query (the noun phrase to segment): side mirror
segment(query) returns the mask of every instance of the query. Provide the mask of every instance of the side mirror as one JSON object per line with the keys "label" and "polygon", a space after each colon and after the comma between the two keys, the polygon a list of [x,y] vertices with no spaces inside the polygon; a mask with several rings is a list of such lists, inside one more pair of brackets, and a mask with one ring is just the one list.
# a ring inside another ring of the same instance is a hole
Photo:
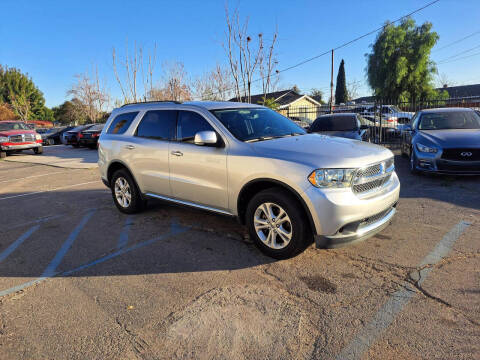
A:
{"label": "side mirror", "polygon": [[365,130],[369,129],[369,126],[367,125],[361,125],[360,128],[360,130]]}
{"label": "side mirror", "polygon": [[195,134],[194,140],[194,144],[196,145],[200,145],[200,146],[208,144],[216,144],[218,141],[217,134],[213,131],[200,131]]}

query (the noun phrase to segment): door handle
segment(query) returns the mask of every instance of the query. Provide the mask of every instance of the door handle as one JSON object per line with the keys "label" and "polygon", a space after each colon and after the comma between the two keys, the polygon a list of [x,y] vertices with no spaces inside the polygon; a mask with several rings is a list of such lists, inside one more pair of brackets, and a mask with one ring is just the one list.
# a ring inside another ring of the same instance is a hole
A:
{"label": "door handle", "polygon": [[172,151],[171,154],[175,156],[183,156],[183,153],[180,151]]}
{"label": "door handle", "polygon": [[124,148],[130,150],[135,149],[135,146],[133,145],[125,145]]}

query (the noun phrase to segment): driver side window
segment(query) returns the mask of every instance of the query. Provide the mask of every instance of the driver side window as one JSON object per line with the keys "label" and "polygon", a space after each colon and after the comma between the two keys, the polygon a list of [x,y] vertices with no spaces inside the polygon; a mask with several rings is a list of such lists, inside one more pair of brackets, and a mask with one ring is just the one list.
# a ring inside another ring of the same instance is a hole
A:
{"label": "driver side window", "polygon": [[417,128],[419,117],[420,119],[420,113],[418,112],[416,113],[415,113],[411,121],[411,125],[410,123],[412,130],[413,130]]}
{"label": "driver side window", "polygon": [[194,143],[194,138],[196,133],[202,131],[215,131],[205,118],[199,114],[191,111],[179,111],[177,127],[177,140],[183,142]]}

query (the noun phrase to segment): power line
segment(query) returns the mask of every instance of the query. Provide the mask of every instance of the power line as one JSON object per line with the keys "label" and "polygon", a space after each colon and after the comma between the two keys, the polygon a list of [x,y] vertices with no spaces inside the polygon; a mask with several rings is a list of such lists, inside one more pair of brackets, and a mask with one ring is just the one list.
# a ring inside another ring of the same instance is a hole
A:
{"label": "power line", "polygon": [[480,30],[479,30],[462,38],[452,42],[448,44],[437,49],[435,49],[431,52],[436,52],[444,49],[451,46],[459,43],[463,41],[476,35],[476,34],[480,34]]}
{"label": "power line", "polygon": [[445,61],[449,62],[449,60],[453,59],[459,56],[469,52],[476,49],[480,48],[480,45],[478,45],[474,47],[469,49],[465,50],[453,55],[438,61],[438,64],[444,63]]}
{"label": "power line", "polygon": [[[364,34],[344,43],[340,45],[315,56],[306,59],[298,63],[283,69],[275,71],[276,72],[271,74],[268,76],[274,76],[298,67],[331,53],[332,50],[336,51],[358,41],[379,31],[383,29],[388,25],[396,23],[413,15],[435,4],[441,0],[434,0],[419,8],[407,14],[402,16],[395,20],[390,22]],[[216,93],[212,93],[209,95],[215,95],[236,89],[233,87]],[[267,76],[261,77],[251,81],[251,83],[255,83],[267,78],[268,74]]]}
{"label": "power line", "polygon": [[480,52],[476,53],[466,56],[458,58],[453,59],[449,61],[446,61],[439,63],[439,65],[448,63],[453,62],[460,60],[466,59],[471,57],[480,55]]}

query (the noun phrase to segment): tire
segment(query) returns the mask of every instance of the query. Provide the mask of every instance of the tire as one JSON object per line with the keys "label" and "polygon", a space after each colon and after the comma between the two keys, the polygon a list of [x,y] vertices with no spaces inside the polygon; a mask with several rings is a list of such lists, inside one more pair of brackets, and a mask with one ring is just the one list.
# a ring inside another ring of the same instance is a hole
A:
{"label": "tire", "polygon": [[416,161],[415,154],[413,149],[411,149],[410,152],[410,157],[409,155],[410,163],[410,170],[411,174],[418,174],[419,172],[416,168]]}
{"label": "tire", "polygon": [[54,145],[55,144],[55,140],[53,139],[48,139],[48,145]]}
{"label": "tire", "polygon": [[43,154],[43,147],[36,147],[38,148],[34,148],[33,150],[36,155],[41,154]]}
{"label": "tire", "polygon": [[73,144],[71,145],[75,148],[79,148],[81,146],[78,144]]}
{"label": "tire", "polygon": [[6,152],[2,151],[0,151],[0,157],[1,159],[6,158],[7,154]]}
{"label": "tire", "polygon": [[[246,222],[251,238],[259,249],[266,255],[276,259],[284,259],[292,257],[303,251],[308,243],[311,234],[303,209],[296,199],[288,192],[280,188],[271,188],[262,191],[255,195],[250,201],[247,207],[246,216]],[[279,219],[284,221],[280,224],[278,223]],[[273,213],[273,217],[266,214]]]}
{"label": "tire", "polygon": [[128,214],[138,213],[144,209],[146,203],[142,197],[136,183],[130,173],[125,169],[120,169],[115,172],[111,180],[110,186],[112,193],[113,200],[117,208],[122,212]]}

